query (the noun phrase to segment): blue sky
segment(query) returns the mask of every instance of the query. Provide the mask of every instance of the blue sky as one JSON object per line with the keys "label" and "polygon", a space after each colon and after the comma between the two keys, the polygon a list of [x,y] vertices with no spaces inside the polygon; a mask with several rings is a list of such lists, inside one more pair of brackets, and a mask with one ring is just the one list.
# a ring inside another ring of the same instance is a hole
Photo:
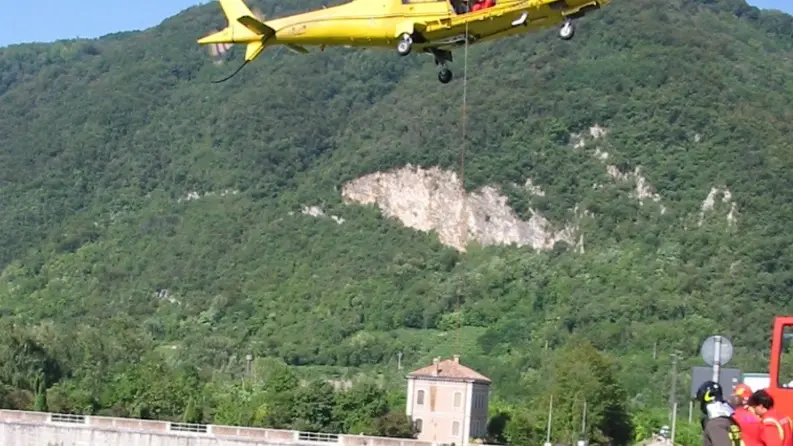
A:
{"label": "blue sky", "polygon": [[[48,42],[63,38],[86,37],[91,38],[115,32],[144,29],[155,26],[165,19],[190,6],[206,2],[207,0],[77,0],[70,1],[58,0],[38,0],[31,4],[26,1],[8,0],[0,0],[3,12],[0,16],[0,47],[15,43],[32,42]],[[789,0],[749,0],[750,4],[763,8],[781,9],[793,14],[793,2]],[[36,12],[31,12],[34,5]]]}

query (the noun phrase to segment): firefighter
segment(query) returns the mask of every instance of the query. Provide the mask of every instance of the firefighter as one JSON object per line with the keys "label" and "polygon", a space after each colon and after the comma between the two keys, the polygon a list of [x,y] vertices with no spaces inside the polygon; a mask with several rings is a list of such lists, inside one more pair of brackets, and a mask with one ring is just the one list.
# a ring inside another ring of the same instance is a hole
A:
{"label": "firefighter", "polygon": [[762,420],[762,432],[761,434],[762,446],[793,446],[793,432],[791,429],[790,419],[779,414],[774,408],[774,401],[770,394],[764,389],[760,389],[752,394],[747,403]]}
{"label": "firefighter", "polygon": [[703,446],[743,446],[740,427],[732,418],[734,411],[724,400],[722,388],[719,384],[713,381],[707,381],[700,386],[696,395],[696,399],[700,404],[700,408],[703,415],[702,423],[703,433]]}
{"label": "firefighter", "polygon": [[741,430],[743,440],[746,446],[763,446],[762,439],[762,433],[763,427],[761,419],[747,403],[752,393],[751,389],[747,384],[740,383],[734,387],[733,392],[731,404],[734,408],[734,413],[733,418],[739,426]]}

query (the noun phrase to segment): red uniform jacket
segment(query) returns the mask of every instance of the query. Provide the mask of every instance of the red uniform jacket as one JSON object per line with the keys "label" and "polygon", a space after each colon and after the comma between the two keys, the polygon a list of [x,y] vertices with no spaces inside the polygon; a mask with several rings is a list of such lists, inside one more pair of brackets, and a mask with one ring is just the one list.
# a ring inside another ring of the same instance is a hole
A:
{"label": "red uniform jacket", "polygon": [[791,429],[791,422],[790,418],[781,415],[773,409],[770,409],[762,418],[763,427],[761,436],[762,442],[764,446],[793,446],[793,432]]}
{"label": "red uniform jacket", "polygon": [[745,446],[763,446],[763,441],[762,436],[764,425],[762,419],[755,413],[743,407],[737,407],[733,415],[733,418],[740,427],[742,436]]}

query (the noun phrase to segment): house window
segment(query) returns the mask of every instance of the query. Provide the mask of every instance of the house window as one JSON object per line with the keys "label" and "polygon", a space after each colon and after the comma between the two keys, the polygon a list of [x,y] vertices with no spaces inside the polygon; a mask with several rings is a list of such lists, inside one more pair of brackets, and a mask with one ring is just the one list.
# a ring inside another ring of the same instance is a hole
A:
{"label": "house window", "polygon": [[414,422],[414,428],[417,433],[423,432],[422,431],[423,423],[421,419],[416,419]]}
{"label": "house window", "polygon": [[456,436],[459,435],[460,425],[461,424],[457,421],[454,421],[452,427],[452,435]]}
{"label": "house window", "polygon": [[454,397],[454,406],[455,408],[459,408],[461,405],[461,392],[455,392]]}
{"label": "house window", "polygon": [[416,404],[419,405],[423,405],[424,403],[424,390],[418,390],[417,395],[417,400]]}

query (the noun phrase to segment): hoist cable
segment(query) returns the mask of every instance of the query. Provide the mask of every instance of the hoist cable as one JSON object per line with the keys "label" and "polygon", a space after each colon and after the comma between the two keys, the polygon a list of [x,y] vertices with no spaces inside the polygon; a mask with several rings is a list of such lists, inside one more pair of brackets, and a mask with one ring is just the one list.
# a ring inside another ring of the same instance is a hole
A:
{"label": "hoist cable", "polygon": [[[467,243],[467,195],[465,187],[465,156],[467,145],[467,75],[468,57],[469,35],[469,24],[466,20],[465,32],[464,53],[463,89],[462,106],[462,144],[460,150],[459,165],[463,204],[461,215],[461,223],[462,227],[461,234],[462,239],[461,244],[464,250]],[[460,341],[461,319],[460,296],[463,287],[461,287],[463,275],[458,266],[458,286],[460,286],[456,294],[456,307],[457,317],[456,340],[456,352],[460,355]]]}

